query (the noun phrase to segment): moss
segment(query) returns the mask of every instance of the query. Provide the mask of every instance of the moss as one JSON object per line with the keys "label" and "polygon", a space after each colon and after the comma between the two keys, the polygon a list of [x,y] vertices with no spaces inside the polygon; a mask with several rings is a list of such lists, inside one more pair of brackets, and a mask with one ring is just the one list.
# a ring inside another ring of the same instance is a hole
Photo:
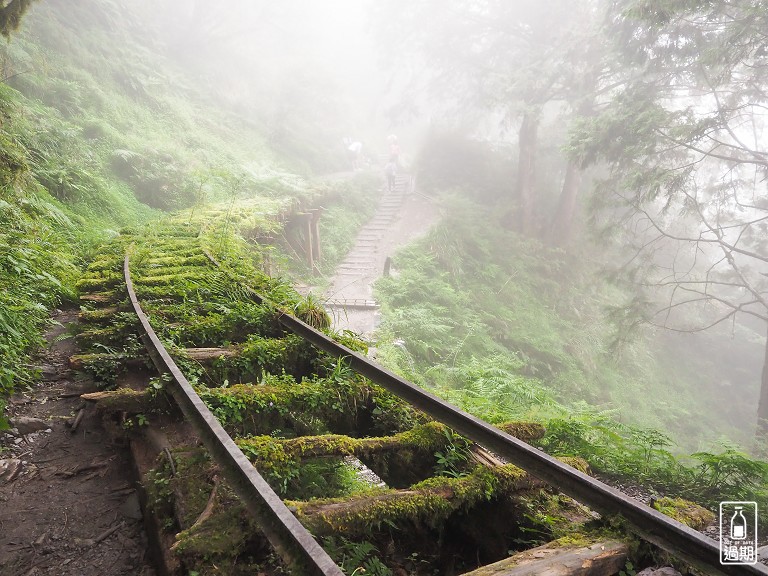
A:
{"label": "moss", "polygon": [[575,532],[561,537],[548,543],[550,547],[568,547],[572,548],[588,546],[597,542],[598,538],[594,535],[580,532]]}
{"label": "moss", "polygon": [[84,277],[76,282],[75,287],[81,292],[99,291],[112,288],[118,285],[122,284],[123,280],[122,276],[114,275],[106,275],[108,276],[90,277]]}
{"label": "moss", "polygon": [[697,504],[681,498],[663,497],[652,501],[652,507],[666,515],[690,527],[698,530],[712,523],[715,519],[715,514]]}
{"label": "moss", "polygon": [[185,273],[172,273],[153,276],[140,276],[135,279],[136,288],[166,286],[183,282],[193,282],[208,279],[208,273],[204,271],[191,270]]}
{"label": "moss", "polygon": [[203,253],[184,256],[175,255],[173,256],[163,256],[144,259],[141,264],[148,267],[151,266],[176,267],[187,266],[196,266],[211,265],[210,261]]}
{"label": "moss", "polygon": [[521,422],[515,421],[513,422],[506,422],[496,425],[496,427],[507,433],[522,440],[526,441],[543,438],[547,430],[542,424],[533,422]]}
{"label": "moss", "polygon": [[[349,436],[328,434],[319,436],[306,436],[290,439],[278,439],[271,436],[259,436],[237,440],[238,445],[260,471],[276,479],[284,479],[296,474],[303,459],[330,456],[340,457],[355,456],[362,458],[391,486],[402,486],[404,479],[415,478],[420,479],[429,476],[433,468],[435,451],[443,449],[448,441],[443,424],[429,423],[396,435],[372,438],[354,438]],[[391,468],[399,478],[392,478],[388,472]]]}
{"label": "moss", "polygon": [[454,512],[468,509],[477,504],[503,496],[522,487],[525,483],[527,476],[520,468],[510,465],[493,468],[479,466],[468,476],[461,478],[431,478],[415,485],[406,491],[385,490],[378,492],[373,491],[351,499],[325,499],[306,502],[290,502],[296,511],[296,515],[316,534],[340,533],[345,534],[358,534],[370,532],[384,526],[403,528],[409,525],[422,524],[435,528],[439,526]]}
{"label": "moss", "polygon": [[590,467],[588,462],[582,458],[574,456],[557,456],[556,459],[576,469],[585,474],[590,474]]}
{"label": "moss", "polygon": [[408,413],[411,409],[401,401],[388,401],[392,407],[389,413],[376,413],[377,403],[385,393],[375,389],[367,381],[354,376],[349,379],[321,378],[314,380],[306,380],[297,386],[293,379],[286,375],[286,382],[281,382],[272,377],[268,384],[255,386],[240,384],[222,388],[198,388],[198,393],[225,426],[242,434],[268,434],[276,430],[293,430],[298,434],[317,434],[333,430],[339,432],[365,433],[360,426],[370,421],[372,429],[386,428],[384,423],[399,411]]}

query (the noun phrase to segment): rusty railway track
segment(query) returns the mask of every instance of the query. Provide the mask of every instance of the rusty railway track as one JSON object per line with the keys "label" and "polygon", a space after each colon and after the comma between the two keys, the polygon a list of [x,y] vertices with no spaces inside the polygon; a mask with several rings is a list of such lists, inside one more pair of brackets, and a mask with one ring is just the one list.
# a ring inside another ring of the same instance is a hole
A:
{"label": "rusty railway track", "polygon": [[[487,450],[486,455],[493,461],[493,453],[504,460],[494,463],[510,477],[508,462],[525,471],[528,477],[544,483],[605,516],[621,516],[636,535],[706,573],[717,574],[768,574],[764,565],[721,566],[719,544],[697,531],[631,498],[580,470],[539,450],[520,439],[453,406],[372,362],[363,355],[338,342],[273,303],[254,289],[247,287],[248,292],[256,302],[272,309],[281,329],[297,336],[323,353],[347,363],[355,372],[401,399],[417,410]],[[127,251],[122,263],[122,274],[128,302],[140,325],[140,336],[157,370],[172,377],[168,389],[187,421],[191,423],[225,477],[259,525],[273,547],[296,573],[337,575],[344,574],[295,514],[298,506],[285,504],[240,448],[241,441],[228,433],[184,374],[158,336],[142,306],[131,275],[131,255]],[[325,507],[319,515],[311,516],[312,507],[300,505],[301,519],[333,516],[332,504]],[[109,304],[110,297],[93,296],[90,301]],[[215,266],[219,264],[202,248],[199,252]],[[391,499],[408,497],[402,492],[381,497]],[[445,488],[436,488],[428,494],[437,498]],[[121,289],[114,280],[111,287],[112,294]],[[523,485],[522,476],[514,476],[514,481]],[[189,259],[199,258],[196,252],[190,252]],[[316,520],[310,527],[315,530],[319,524]],[[221,349],[221,357],[226,356],[226,349]],[[105,310],[104,316],[112,312],[112,308]],[[232,277],[232,282],[240,282],[239,278]],[[500,476],[493,481],[498,485]]]}

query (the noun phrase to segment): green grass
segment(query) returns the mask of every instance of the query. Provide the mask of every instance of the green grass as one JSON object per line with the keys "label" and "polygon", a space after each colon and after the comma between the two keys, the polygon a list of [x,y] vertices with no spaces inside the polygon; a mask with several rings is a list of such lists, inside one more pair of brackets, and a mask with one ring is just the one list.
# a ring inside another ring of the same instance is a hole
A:
{"label": "green grass", "polygon": [[115,235],[121,227],[163,217],[161,210],[195,207],[197,213],[228,224],[229,228],[216,227],[222,238],[210,240],[212,250],[223,249],[239,237],[274,232],[279,225],[276,213],[287,212],[316,193],[304,178],[288,172],[261,132],[212,100],[210,89],[163,53],[161,32],[145,24],[146,7],[107,0],[100,2],[34,4],[19,30],[0,50],[5,81],[0,86],[0,400],[35,377],[29,367],[31,352],[42,343],[40,333],[53,307],[74,302],[76,280],[101,243]]}

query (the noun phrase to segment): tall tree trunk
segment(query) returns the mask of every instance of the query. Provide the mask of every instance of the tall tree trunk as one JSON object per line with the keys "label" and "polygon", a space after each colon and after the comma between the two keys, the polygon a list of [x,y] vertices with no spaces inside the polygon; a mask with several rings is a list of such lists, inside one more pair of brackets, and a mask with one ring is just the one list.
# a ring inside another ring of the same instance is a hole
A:
{"label": "tall tree trunk", "polygon": [[518,231],[524,235],[529,235],[533,227],[533,203],[535,180],[535,165],[539,120],[539,110],[531,110],[524,113],[522,122],[519,132],[519,152],[517,182],[517,197],[519,205],[518,218]]}
{"label": "tall tree trunk", "polygon": [[554,245],[560,246],[564,246],[570,241],[573,231],[577,202],[582,176],[582,170],[575,161],[569,160],[567,167],[562,189],[556,212],[551,224],[551,231],[550,236]]}
{"label": "tall tree trunk", "polygon": [[757,419],[756,444],[758,454],[763,456],[768,455],[768,336],[766,342],[764,363],[762,373],[760,394],[758,406]]}

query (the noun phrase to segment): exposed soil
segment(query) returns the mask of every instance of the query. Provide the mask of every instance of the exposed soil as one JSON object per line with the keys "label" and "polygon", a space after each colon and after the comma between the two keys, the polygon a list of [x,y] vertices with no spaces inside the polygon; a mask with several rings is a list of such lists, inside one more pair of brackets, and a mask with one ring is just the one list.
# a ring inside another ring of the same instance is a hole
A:
{"label": "exposed soil", "polygon": [[[14,395],[9,401],[8,416],[17,422],[24,417],[39,419],[21,422],[17,431],[0,433],[0,576],[95,576],[128,575],[155,576],[147,554],[147,544],[127,446],[113,440],[105,430],[100,416],[91,407],[85,407],[74,430],[73,426],[83,405],[78,393],[93,391],[93,383],[67,369],[67,358],[77,351],[73,337],[65,338],[77,319],[77,311],[57,311],[52,320],[60,323],[45,334],[50,346],[38,355],[37,361],[42,369],[42,379],[31,389]],[[44,426],[41,430],[23,432]]]}

